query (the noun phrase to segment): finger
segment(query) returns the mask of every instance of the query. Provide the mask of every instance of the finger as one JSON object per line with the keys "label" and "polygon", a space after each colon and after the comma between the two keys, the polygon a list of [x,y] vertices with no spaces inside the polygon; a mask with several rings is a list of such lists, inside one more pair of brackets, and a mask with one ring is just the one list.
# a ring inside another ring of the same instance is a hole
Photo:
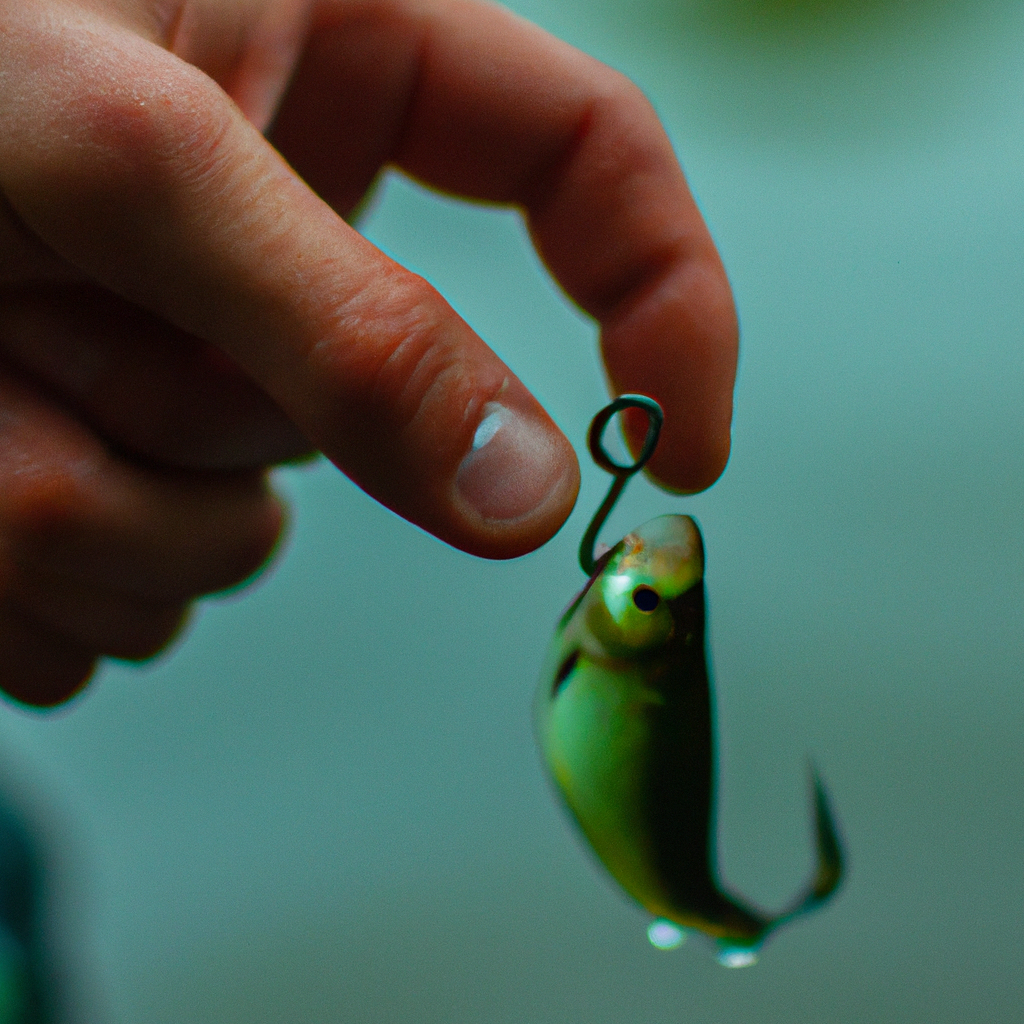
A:
{"label": "finger", "polygon": [[1,192],[0,194],[0,287],[32,281],[58,280],[62,281],[83,279],[84,275],[58,256],[27,228]]}
{"label": "finger", "polygon": [[[0,99],[9,119],[0,135],[0,183],[20,217],[53,249],[104,284],[189,333],[222,346],[259,383],[310,439],[372,495],[444,540],[477,554],[508,558],[538,546],[562,524],[574,501],[579,474],[571,447],[525,388],[426,282],[396,265],[350,228],[298,178],[212,81],[155,45],[83,14],[55,29],[24,18],[0,42],[0,65],[14,70]],[[75,68],[74,90],[56,69]]]}
{"label": "finger", "polygon": [[38,707],[52,707],[68,700],[85,685],[95,669],[97,658],[96,654],[75,641],[68,639],[59,631],[35,621],[23,612],[0,604],[0,651],[4,652],[0,666],[0,688],[20,703]]}
{"label": "finger", "polygon": [[260,474],[191,474],[146,469],[112,455],[93,435],[28,384],[0,374],[0,555],[21,572],[57,576],[73,584],[160,604],[176,604],[238,584],[253,574],[269,557],[282,528],[283,510]]}
{"label": "finger", "polygon": [[183,627],[187,610],[181,603],[165,603],[142,600],[136,596],[106,591],[34,569],[27,572],[16,568],[7,584],[8,604],[22,611],[37,623],[87,650],[115,658],[137,661],[150,658],[167,646]]}
{"label": "finger", "polygon": [[102,436],[128,453],[172,467],[217,470],[248,469],[275,464],[311,453],[309,442],[271,399],[221,351],[174,328],[145,311],[96,288],[53,285],[0,290],[0,353],[56,393]]}
{"label": "finger", "polygon": [[303,179],[340,214],[347,217],[359,204],[384,164],[395,156],[417,82],[419,50],[427,26],[420,12],[401,4],[351,5],[334,3],[322,6],[267,136]]}
{"label": "finger", "polygon": [[[615,391],[640,391],[658,398],[666,409],[666,428],[651,469],[668,485],[690,491],[709,485],[727,461],[738,326],[725,272],[665,133],[649,103],[627,79],[493,4],[440,2],[366,7],[334,2],[319,19],[271,135],[301,174],[343,211],[349,209],[381,163],[391,159],[417,177],[447,192],[525,207],[537,249],[569,295],[601,323],[604,359]],[[637,424],[637,447],[644,432]]]}

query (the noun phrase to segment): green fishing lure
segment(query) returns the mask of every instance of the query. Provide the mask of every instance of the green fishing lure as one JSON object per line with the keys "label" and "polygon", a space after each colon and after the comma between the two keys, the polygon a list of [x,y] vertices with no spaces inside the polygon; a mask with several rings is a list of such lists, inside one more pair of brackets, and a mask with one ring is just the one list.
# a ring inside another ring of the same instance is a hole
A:
{"label": "green fishing lure", "polygon": [[[728,966],[752,964],[765,937],[782,923],[823,903],[837,888],[843,876],[843,855],[826,793],[816,774],[812,780],[817,856],[817,871],[804,892],[782,913],[770,916],[732,896],[718,880],[715,825],[715,735],[713,700],[705,649],[704,551],[700,532],[693,518],[683,515],[663,515],[634,530],[597,561],[592,554],[597,535],[629,477],[640,470],[653,452],[661,425],[661,407],[644,396],[626,395],[602,410],[591,425],[589,442],[594,461],[616,476],[611,489],[582,540],[580,559],[589,581],[559,621],[537,694],[537,727],[544,761],[561,797],[597,856],[624,890],[655,917],[648,931],[651,942],[666,949],[679,944],[691,929],[717,940],[719,961]],[[631,406],[647,411],[649,427],[641,457],[629,467],[614,462],[602,446],[603,431],[614,414]]]}

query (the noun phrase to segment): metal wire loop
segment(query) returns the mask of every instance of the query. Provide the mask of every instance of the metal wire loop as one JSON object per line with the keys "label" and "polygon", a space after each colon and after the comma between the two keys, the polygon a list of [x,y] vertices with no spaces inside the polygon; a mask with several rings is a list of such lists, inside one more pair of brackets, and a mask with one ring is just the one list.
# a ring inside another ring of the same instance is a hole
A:
{"label": "metal wire loop", "polygon": [[[624,394],[598,412],[591,423],[588,434],[588,446],[592,457],[597,465],[615,477],[606,497],[592,519],[581,541],[579,557],[581,567],[588,576],[593,575],[598,565],[595,549],[598,534],[613,509],[630,477],[641,471],[655,451],[664,419],[663,411],[656,401],[646,396],[637,394]],[[622,465],[611,457],[603,445],[603,434],[613,415],[630,408],[639,408],[648,415],[648,427],[640,454],[632,464]]]}
{"label": "metal wire loop", "polygon": [[[656,448],[664,418],[663,410],[656,401],[646,396],[637,394],[624,394],[599,411],[591,423],[588,434],[588,445],[592,458],[599,467],[616,476],[630,476],[640,471],[652,456]],[[628,465],[621,465],[612,458],[603,445],[603,435],[608,423],[615,414],[630,408],[640,408],[648,415],[648,426],[641,452],[636,461]]]}

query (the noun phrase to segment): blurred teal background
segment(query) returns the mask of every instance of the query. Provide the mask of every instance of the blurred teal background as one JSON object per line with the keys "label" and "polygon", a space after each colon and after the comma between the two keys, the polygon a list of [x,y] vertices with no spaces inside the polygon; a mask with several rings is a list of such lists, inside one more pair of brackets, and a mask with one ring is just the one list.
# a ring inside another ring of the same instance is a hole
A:
{"label": "blurred teal background", "polygon": [[[36,803],[61,854],[56,906],[82,1020],[124,1024],[599,1024],[1019,1021],[1024,1000],[1024,743],[1024,5],[1006,0],[517,0],[512,7],[638,80],[665,119],[734,282],[744,332],[732,462],[707,494],[679,500],[636,482],[612,522],[615,534],[664,510],[693,512],[704,527],[722,748],[722,842],[725,879],[752,899],[777,907],[799,887],[812,858],[804,763],[812,753],[827,779],[851,849],[848,885],[829,908],[780,932],[754,969],[727,972],[698,941],[666,954],[646,943],[645,918],[594,869],[548,792],[533,747],[529,704],[553,620],[581,581],[574,546],[607,481],[587,462],[577,513],[546,549],[508,565],[470,560],[393,517],[324,464],[281,474],[295,509],[291,538],[277,565],[254,590],[209,605],[174,656],[142,670],[112,668],[66,713],[43,717],[0,708],[3,777]],[[544,275],[514,214],[453,203],[391,178],[362,226],[378,244],[431,279],[534,389],[577,445],[605,395],[590,323],[570,308]]]}

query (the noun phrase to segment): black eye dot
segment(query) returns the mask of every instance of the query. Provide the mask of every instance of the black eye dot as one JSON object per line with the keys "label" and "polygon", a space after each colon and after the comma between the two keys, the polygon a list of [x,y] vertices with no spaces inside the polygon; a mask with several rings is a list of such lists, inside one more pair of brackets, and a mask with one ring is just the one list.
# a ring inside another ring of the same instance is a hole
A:
{"label": "black eye dot", "polygon": [[575,650],[564,660],[557,673],[552,686],[552,696],[556,695],[564,685],[575,668],[580,656],[580,650]]}
{"label": "black eye dot", "polygon": [[634,589],[632,596],[635,606],[641,611],[647,613],[653,612],[657,607],[660,602],[660,598],[656,591],[650,587],[641,585]]}

